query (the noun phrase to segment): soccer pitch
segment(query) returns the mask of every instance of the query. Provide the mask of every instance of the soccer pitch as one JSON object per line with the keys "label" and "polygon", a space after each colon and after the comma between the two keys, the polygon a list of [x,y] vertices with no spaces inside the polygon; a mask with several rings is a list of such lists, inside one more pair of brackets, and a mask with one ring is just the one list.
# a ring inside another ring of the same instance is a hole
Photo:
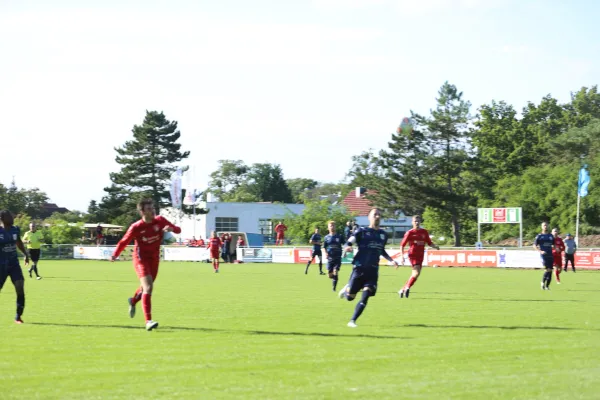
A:
{"label": "soccer pitch", "polygon": [[[409,299],[399,299],[397,292],[410,273],[408,268],[381,268],[378,291],[353,329],[346,326],[356,303],[338,299],[327,276],[320,276],[314,264],[306,276],[303,265],[263,264],[222,265],[220,274],[213,273],[211,265],[203,263],[162,262],[153,297],[153,317],[161,326],[151,333],[144,330],[141,303],[133,320],[128,317],[127,298],[132,296],[138,282],[130,262],[64,261],[41,261],[42,281],[26,278],[27,303],[22,325],[13,324],[15,293],[9,280],[0,294],[0,385],[1,399],[413,399],[600,399],[600,272],[562,273],[562,286],[553,281],[550,292],[540,290],[542,271],[449,268],[425,268]],[[346,282],[352,267],[344,264],[338,289]]]}

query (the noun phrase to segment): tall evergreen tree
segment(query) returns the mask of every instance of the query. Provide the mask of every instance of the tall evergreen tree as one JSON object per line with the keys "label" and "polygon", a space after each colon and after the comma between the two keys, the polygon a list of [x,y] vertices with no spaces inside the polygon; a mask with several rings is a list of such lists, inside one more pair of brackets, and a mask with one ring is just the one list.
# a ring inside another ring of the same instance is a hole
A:
{"label": "tall evergreen tree", "polygon": [[[116,160],[121,166],[121,171],[109,174],[113,185],[104,189],[108,193],[102,200],[101,209],[112,210],[113,217],[115,217],[115,208],[117,214],[128,213],[130,206],[141,197],[146,196],[150,197],[154,200],[158,213],[162,206],[168,205],[170,201],[169,191],[170,177],[177,168],[176,164],[189,156],[189,151],[181,152],[181,144],[177,142],[181,135],[176,121],[169,121],[162,112],[152,111],[146,111],[146,115],[142,124],[133,126],[133,140],[126,141],[122,147],[115,148],[117,155]],[[123,209],[126,205],[128,210]]]}

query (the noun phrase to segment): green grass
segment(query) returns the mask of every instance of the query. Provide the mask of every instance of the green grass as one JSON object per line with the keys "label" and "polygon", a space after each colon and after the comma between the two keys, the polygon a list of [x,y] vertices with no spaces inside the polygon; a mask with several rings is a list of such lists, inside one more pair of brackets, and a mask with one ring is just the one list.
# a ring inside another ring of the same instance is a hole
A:
{"label": "green grass", "polygon": [[[38,281],[26,279],[27,305],[23,326],[13,324],[14,292],[9,280],[0,294],[0,399],[437,399],[600,399],[600,274],[591,272],[563,273],[563,284],[545,293],[539,288],[542,271],[483,269],[426,269],[408,299],[399,299],[396,293],[409,274],[409,268],[381,270],[379,293],[369,303],[355,330],[346,326],[356,303],[339,300],[331,290],[329,278],[318,275],[316,266],[305,277],[302,266],[267,264],[223,265],[221,274],[214,274],[208,264],[163,262],[153,297],[153,317],[162,324],[155,332],[144,331],[141,304],[135,319],[128,318],[126,299],[132,295],[137,282],[130,262],[42,261],[39,268],[45,279]],[[351,267],[343,265],[340,287],[345,283]]]}

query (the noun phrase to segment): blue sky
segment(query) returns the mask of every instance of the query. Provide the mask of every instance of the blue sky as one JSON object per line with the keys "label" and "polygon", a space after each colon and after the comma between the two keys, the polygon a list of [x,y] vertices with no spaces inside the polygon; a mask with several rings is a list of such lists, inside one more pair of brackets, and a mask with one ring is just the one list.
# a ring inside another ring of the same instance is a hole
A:
{"label": "blue sky", "polygon": [[332,182],[342,181],[351,164],[351,157],[369,148],[384,148],[402,117],[412,110],[426,115],[433,106],[437,90],[446,80],[458,87],[472,104],[473,115],[480,105],[502,99],[520,109],[529,101],[538,102],[546,93],[567,102],[572,91],[597,84],[600,76],[600,35],[595,18],[600,14],[600,4],[592,1],[409,0],[204,1],[179,0],[161,1],[16,1],[0,1],[0,109],[2,113],[2,137],[12,147],[3,154],[0,181],[7,186],[14,175],[19,187],[39,187],[61,206],[85,211],[91,199],[99,200],[110,183],[108,173],[117,170],[114,148],[130,138],[132,125],[141,123],[146,110],[160,110],[179,123],[183,148],[192,152],[188,163],[196,168],[197,185],[203,190],[219,159],[243,159],[246,163],[267,162],[280,164],[287,178],[303,177]]}

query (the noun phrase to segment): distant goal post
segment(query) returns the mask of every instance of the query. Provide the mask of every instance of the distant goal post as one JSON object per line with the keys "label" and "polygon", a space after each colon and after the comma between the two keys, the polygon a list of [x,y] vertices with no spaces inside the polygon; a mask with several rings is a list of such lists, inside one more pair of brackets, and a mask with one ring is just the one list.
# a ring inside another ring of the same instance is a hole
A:
{"label": "distant goal post", "polygon": [[523,247],[523,242],[522,207],[510,207],[508,208],[478,208],[478,243],[481,243],[481,224],[519,224],[519,247]]}

